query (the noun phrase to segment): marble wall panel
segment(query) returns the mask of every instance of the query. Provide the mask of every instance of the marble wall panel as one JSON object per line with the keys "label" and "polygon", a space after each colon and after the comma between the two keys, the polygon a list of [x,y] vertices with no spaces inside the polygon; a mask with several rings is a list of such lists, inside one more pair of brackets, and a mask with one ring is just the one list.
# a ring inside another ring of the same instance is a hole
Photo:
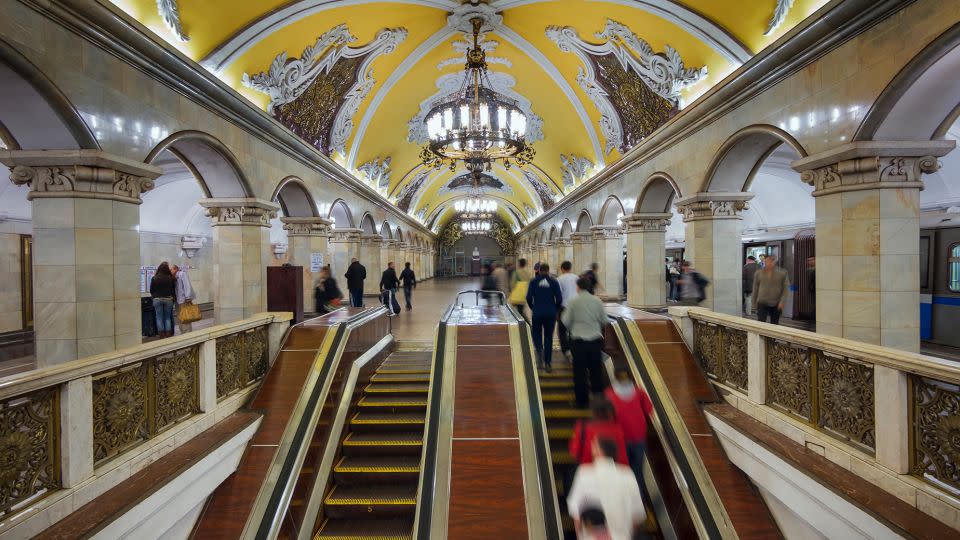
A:
{"label": "marble wall panel", "polygon": [[21,330],[23,326],[22,321],[23,314],[22,309],[20,246],[20,234],[10,234],[0,233],[0,333]]}

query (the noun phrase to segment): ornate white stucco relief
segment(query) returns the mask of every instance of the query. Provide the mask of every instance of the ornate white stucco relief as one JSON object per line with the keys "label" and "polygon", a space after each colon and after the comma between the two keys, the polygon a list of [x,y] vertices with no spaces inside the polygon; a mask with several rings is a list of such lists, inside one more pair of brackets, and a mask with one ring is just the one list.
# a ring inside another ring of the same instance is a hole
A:
{"label": "ornate white stucco relief", "polygon": [[360,165],[357,169],[366,179],[370,186],[384,193],[389,188],[391,171],[390,167],[391,161],[391,157],[382,158],[382,160],[378,157],[365,163]]}
{"label": "ornate white stucco relief", "polygon": [[189,41],[189,36],[185,33],[180,20],[179,8],[177,0],[156,0],[158,12],[166,25],[176,36],[180,41],[185,42]]}
{"label": "ornate white stucco relief", "polygon": [[561,171],[563,187],[565,192],[571,190],[579,183],[586,179],[589,171],[593,169],[594,165],[589,159],[574,154],[568,155],[561,154]]}
{"label": "ornate white stucco relief", "polygon": [[768,26],[764,35],[767,36],[771,35],[785,20],[795,0],[776,0],[776,5],[774,9],[774,12],[768,24]]}

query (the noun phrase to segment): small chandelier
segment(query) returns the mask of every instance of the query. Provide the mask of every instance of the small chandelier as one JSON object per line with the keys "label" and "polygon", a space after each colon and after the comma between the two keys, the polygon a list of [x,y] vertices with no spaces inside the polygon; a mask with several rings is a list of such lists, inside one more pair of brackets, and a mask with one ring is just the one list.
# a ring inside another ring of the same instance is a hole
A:
{"label": "small chandelier", "polygon": [[490,219],[496,211],[498,206],[496,201],[488,199],[482,199],[475,197],[468,199],[462,199],[454,202],[454,210],[459,213],[462,219]]}
{"label": "small chandelier", "polygon": [[484,235],[490,231],[492,226],[489,221],[465,221],[461,223],[461,228],[464,234],[469,235]]}
{"label": "small chandelier", "polygon": [[424,166],[439,169],[446,164],[451,171],[455,171],[458,162],[463,162],[478,188],[481,172],[490,171],[493,162],[500,161],[507,170],[514,163],[521,167],[533,160],[536,151],[525,141],[527,119],[517,101],[493,90],[487,72],[485,53],[478,43],[483,20],[479,17],[471,19],[473,31],[473,45],[466,55],[464,80],[459,91],[435,102],[425,118],[430,141],[421,151],[420,157]]}

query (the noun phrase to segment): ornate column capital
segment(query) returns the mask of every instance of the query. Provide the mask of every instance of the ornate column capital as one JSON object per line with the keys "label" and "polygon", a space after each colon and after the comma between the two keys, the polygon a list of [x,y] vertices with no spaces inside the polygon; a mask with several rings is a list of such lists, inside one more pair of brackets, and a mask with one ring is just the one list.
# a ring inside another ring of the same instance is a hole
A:
{"label": "ornate column capital", "polygon": [[383,238],[382,241],[382,247],[385,249],[395,249],[399,241],[392,239]]}
{"label": "ornate column capital", "polygon": [[741,213],[749,208],[748,201],[754,197],[754,193],[742,192],[701,192],[681,199],[674,202],[678,212],[682,214],[685,223],[699,220],[728,219],[741,219]]}
{"label": "ornate column capital", "polygon": [[213,199],[200,199],[199,204],[206,209],[206,215],[212,218],[212,226],[252,226],[271,227],[271,219],[276,217],[279,206],[274,203],[254,198],[223,198]]}
{"label": "ornate column capital", "polygon": [[10,180],[17,185],[30,185],[28,199],[45,198],[91,198],[112,200],[134,204],[142,204],[141,195],[155,186],[153,180],[162,174],[162,170],[155,166],[106,153],[101,150],[0,150],[0,162],[10,168]]}
{"label": "ornate column capital", "polygon": [[317,217],[281,217],[280,220],[283,224],[283,229],[287,231],[289,236],[329,236],[332,223],[332,221],[328,219]]}
{"label": "ornate column capital", "polygon": [[672,214],[668,213],[634,213],[623,218],[626,234],[649,232],[665,232],[670,223]]}
{"label": "ornate column capital", "polygon": [[598,225],[590,227],[590,231],[594,240],[600,240],[620,238],[623,234],[624,230],[623,226],[617,225]]}
{"label": "ornate column capital", "polygon": [[383,242],[383,237],[377,234],[361,234],[360,239],[360,243],[363,245],[368,245],[381,246]]}
{"label": "ornate column capital", "polygon": [[846,144],[830,150],[792,162],[792,167],[800,173],[802,181],[814,187],[813,197],[835,193],[870,189],[923,188],[922,175],[936,172],[942,166],[937,158],[946,155],[955,147],[955,141],[860,141]]}
{"label": "ornate column capital", "polygon": [[547,241],[540,244],[540,247],[547,249],[551,248],[556,245],[556,241]]}
{"label": "ornate column capital", "polygon": [[331,241],[335,243],[359,243],[361,239],[362,229],[356,228],[333,228],[331,231]]}
{"label": "ornate column capital", "polygon": [[573,242],[572,238],[568,237],[569,238],[560,238],[555,241],[555,244],[559,247],[565,246],[569,246],[573,244]]}
{"label": "ornate column capital", "polygon": [[592,233],[588,232],[575,232],[570,235],[571,242],[574,244],[587,244],[592,242],[593,237]]}

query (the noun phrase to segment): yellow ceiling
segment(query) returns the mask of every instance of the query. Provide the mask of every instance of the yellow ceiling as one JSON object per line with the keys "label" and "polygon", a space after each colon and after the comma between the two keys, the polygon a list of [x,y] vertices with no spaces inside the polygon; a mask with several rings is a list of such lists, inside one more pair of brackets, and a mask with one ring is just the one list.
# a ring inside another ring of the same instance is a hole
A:
{"label": "yellow ceiling", "polygon": [[[221,64],[216,74],[257,106],[266,109],[270,97],[241,84],[242,75],[267,71],[276,56],[285,50],[289,58],[296,58],[323,33],[343,23],[357,39],[351,46],[362,47],[384,28],[405,28],[407,35],[394,51],[377,56],[371,65],[371,76],[375,81],[356,111],[344,155],[332,157],[354,172],[363,163],[378,158],[391,157],[391,177],[388,195],[402,192],[401,184],[419,175],[419,145],[407,141],[408,123],[420,110],[420,103],[437,93],[437,77],[463,70],[460,62],[438,69],[438,63],[458,55],[451,46],[464,35],[451,31],[431,48],[424,45],[446,30],[448,10],[456,9],[457,0],[407,0],[385,1],[349,0],[168,0],[179,7],[180,22],[190,41],[181,42],[160,16],[157,0],[111,0],[117,6],[197,62],[210,66],[220,52],[231,49],[235,53]],[[681,91],[681,105],[689,103],[738,67],[739,62],[720,52],[711,39],[733,44],[746,56],[761,50],[824,4],[827,0],[794,0],[783,23],[769,36],[763,36],[779,0],[663,0],[669,14],[656,14],[628,0],[495,0],[488,2],[500,12],[503,26],[485,36],[499,44],[487,57],[505,57],[512,65],[490,63],[490,71],[508,74],[516,81],[513,90],[531,102],[533,112],[543,119],[543,139],[534,143],[537,155],[534,164],[557,185],[562,185],[561,154],[587,157],[596,165],[591,174],[620,157],[616,149],[605,152],[605,140],[600,128],[601,112],[577,81],[583,62],[575,53],[563,52],[544,32],[548,26],[574,27],[580,39],[596,45],[603,41],[594,37],[610,19],[623,24],[660,54],[668,45],[676,49],[687,68],[708,67],[708,77]],[[465,194],[461,191],[440,195],[441,188],[462,172],[433,174],[434,180],[423,185],[408,212],[414,215],[428,205],[431,213]],[[493,173],[511,188],[512,194],[492,193],[520,208],[541,208],[539,200],[518,171],[508,173],[498,167]],[[246,49],[233,49],[232,38],[247,31]],[[684,27],[681,20],[700,19],[696,32]],[[384,86],[390,76],[394,77],[388,92]]]}

